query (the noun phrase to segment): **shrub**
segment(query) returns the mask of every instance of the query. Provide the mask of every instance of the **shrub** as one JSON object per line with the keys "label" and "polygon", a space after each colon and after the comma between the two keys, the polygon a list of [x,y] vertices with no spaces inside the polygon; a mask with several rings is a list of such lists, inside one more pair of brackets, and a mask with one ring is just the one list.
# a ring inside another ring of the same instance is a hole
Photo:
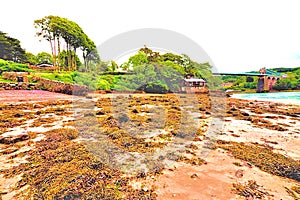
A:
{"label": "shrub", "polygon": [[6,71],[11,72],[33,72],[36,70],[29,69],[29,66],[25,64],[16,63],[11,61],[8,61],[0,59],[0,71],[2,72]]}
{"label": "shrub", "polygon": [[105,80],[101,79],[101,81],[100,79],[97,85],[97,89],[108,90],[112,89],[111,88],[111,86],[109,82]]}

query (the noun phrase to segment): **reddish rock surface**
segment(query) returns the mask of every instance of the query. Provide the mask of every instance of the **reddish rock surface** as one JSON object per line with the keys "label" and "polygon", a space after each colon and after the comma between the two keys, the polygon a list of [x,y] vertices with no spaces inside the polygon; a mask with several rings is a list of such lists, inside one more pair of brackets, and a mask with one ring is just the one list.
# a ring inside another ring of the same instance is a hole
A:
{"label": "reddish rock surface", "polygon": [[70,99],[74,98],[73,96],[69,95],[62,94],[51,92],[40,90],[3,90],[1,91],[0,92],[0,103],[13,103],[17,102],[36,101],[51,100],[66,99]]}

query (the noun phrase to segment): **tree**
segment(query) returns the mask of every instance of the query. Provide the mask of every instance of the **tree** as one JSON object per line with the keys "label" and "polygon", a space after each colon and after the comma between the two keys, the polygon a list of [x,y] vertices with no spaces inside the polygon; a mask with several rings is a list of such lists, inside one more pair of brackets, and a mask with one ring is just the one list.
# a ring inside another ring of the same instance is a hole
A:
{"label": "tree", "polygon": [[55,67],[56,65],[56,45],[55,40],[57,36],[57,34],[55,30],[53,28],[52,24],[55,17],[56,16],[48,16],[41,19],[37,20],[34,21],[34,27],[39,30],[36,33],[37,36],[49,42],[50,44],[52,56],[54,63]]}
{"label": "tree", "polygon": [[[93,41],[89,39],[80,26],[76,23],[65,18],[62,18],[58,16],[54,16],[50,15],[38,20],[34,20],[34,24],[37,31],[36,35],[43,39],[44,39],[50,42],[52,56],[54,60],[54,64],[59,66],[61,62],[60,61],[60,56],[61,46],[62,42],[65,42],[66,46],[66,50],[68,57],[68,70],[76,70],[76,51],[79,47],[83,53],[84,63],[87,70],[88,66],[88,59],[91,53],[94,53],[96,51],[96,47]],[[95,55],[92,56],[94,59]]]}
{"label": "tree", "polygon": [[16,62],[22,63],[26,62],[26,59],[25,50],[21,47],[20,42],[19,40],[8,36],[7,34],[0,31],[0,58],[7,60],[10,60]]}
{"label": "tree", "polygon": [[138,51],[145,53],[146,54],[149,61],[150,62],[155,62],[161,59],[161,56],[159,52],[155,52],[148,48],[149,47],[144,46],[144,48],[142,48]]}
{"label": "tree", "polygon": [[137,54],[130,57],[127,63],[123,63],[123,70],[124,68],[128,70],[133,69],[138,66],[142,65],[143,64],[149,63],[148,57],[147,54],[142,51],[138,51],[138,53]]}
{"label": "tree", "polygon": [[87,52],[87,54],[83,57],[84,59],[84,66],[86,70],[87,71],[91,71],[95,70],[96,67],[97,69],[97,65],[101,64],[100,56],[99,55],[96,49],[94,50],[93,50],[89,52]]}
{"label": "tree", "polygon": [[[189,74],[194,76],[198,78],[202,78],[206,80],[209,87],[214,88],[212,87],[217,87],[221,84],[221,80],[217,77],[213,76],[211,69],[212,68],[209,63],[198,63],[192,60],[186,55],[178,55],[171,53],[166,53],[162,55],[158,52],[155,52],[145,46],[145,47],[140,49],[136,55],[131,56],[127,62],[121,64],[121,68],[140,74],[140,75],[135,77],[139,80],[142,76],[139,71],[136,70],[145,65],[150,66],[155,66],[155,70],[160,72],[157,74],[163,74],[156,78],[161,78],[164,80],[171,80],[172,76],[176,77],[180,74],[182,80],[185,75]],[[171,89],[174,90],[176,84],[167,83],[161,80],[158,85],[164,85],[165,88],[169,88],[169,85],[173,85]],[[155,79],[157,80],[150,84],[157,84],[159,79]],[[177,73],[167,73],[171,70]],[[147,78],[145,81],[149,81]],[[179,84],[179,82],[176,83]]]}
{"label": "tree", "polygon": [[54,61],[52,55],[46,52],[41,52],[39,53],[38,53],[36,57],[38,65],[39,64],[43,63],[50,64],[54,64]]}
{"label": "tree", "polygon": [[84,43],[83,41],[81,48],[83,55],[85,69],[86,71],[90,71],[91,65],[99,64],[100,62],[100,57],[97,51],[97,50],[96,46],[92,40],[91,40],[85,35],[83,39],[84,39]]}
{"label": "tree", "polygon": [[7,37],[6,34],[0,31],[0,58],[7,60],[12,60],[11,51],[11,46],[8,40],[7,41]]}
{"label": "tree", "polygon": [[183,79],[183,74],[179,72],[171,67],[155,63],[148,64],[136,65],[132,71],[134,75],[124,76],[121,78],[113,89],[120,90],[140,90],[153,93],[165,93],[169,91],[178,91],[181,83]]}
{"label": "tree", "polygon": [[38,63],[37,58],[35,55],[29,52],[27,52],[25,53],[26,57],[26,61],[30,64],[33,65],[36,65]]}
{"label": "tree", "polygon": [[[69,62],[68,64],[69,60],[68,57],[69,53],[67,51],[63,50],[64,51],[60,52],[59,59],[60,57],[60,65],[62,69],[67,71],[68,70]],[[75,56],[76,60],[76,69],[78,69],[82,64],[78,56],[73,52],[71,53],[75,54],[71,56]]]}

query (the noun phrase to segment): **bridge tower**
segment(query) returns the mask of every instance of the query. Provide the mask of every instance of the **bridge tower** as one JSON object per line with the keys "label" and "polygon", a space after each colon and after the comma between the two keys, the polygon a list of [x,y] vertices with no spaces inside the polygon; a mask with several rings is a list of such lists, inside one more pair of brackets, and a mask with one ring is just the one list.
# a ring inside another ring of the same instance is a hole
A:
{"label": "bridge tower", "polygon": [[266,68],[261,68],[259,71],[258,79],[257,92],[269,92],[275,84],[279,79],[279,75],[277,74],[274,75],[274,72],[270,72],[270,70],[267,72]]}
{"label": "bridge tower", "polygon": [[258,82],[257,88],[257,92],[264,92],[269,90],[268,87],[268,80],[266,74],[266,68],[261,68],[259,71]]}

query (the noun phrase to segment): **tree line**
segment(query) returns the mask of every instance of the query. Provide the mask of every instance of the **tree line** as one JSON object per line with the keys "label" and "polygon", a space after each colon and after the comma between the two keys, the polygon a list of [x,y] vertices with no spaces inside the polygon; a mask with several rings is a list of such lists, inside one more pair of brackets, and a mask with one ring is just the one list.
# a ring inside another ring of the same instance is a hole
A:
{"label": "tree line", "polygon": [[213,75],[211,71],[212,66],[208,63],[198,63],[194,61],[187,55],[178,55],[171,53],[162,54],[154,51],[145,46],[139,50],[136,54],[130,57],[127,62],[122,63],[120,66],[113,62],[109,65],[107,71],[114,71],[121,67],[121,70],[129,72],[126,76],[104,76],[100,77],[97,87],[97,89],[123,91],[133,91],[140,90],[153,93],[162,93],[179,91],[183,79],[185,75],[191,75],[195,77],[205,79],[209,88],[216,88],[221,84],[221,80]]}
{"label": "tree line", "polygon": [[18,39],[8,36],[8,34],[1,31],[0,32],[0,58],[6,60],[8,60],[21,63],[26,61],[25,49],[22,48]]}
{"label": "tree line", "polygon": [[[43,63],[53,64],[59,70],[75,71],[82,64],[77,54],[79,50],[82,54],[84,71],[90,71],[92,65],[97,65],[101,61],[97,51],[95,43],[92,41],[78,24],[72,21],[62,17],[49,15],[40,19],[34,20],[34,28],[37,30],[36,33],[40,40],[44,40],[49,42],[51,51],[51,54],[45,52],[41,52],[36,55],[26,51],[21,45],[20,41],[18,39],[11,37],[6,33],[0,31],[0,58],[6,60],[15,61],[13,62],[34,64]],[[64,50],[61,46],[67,47]]]}
{"label": "tree line", "polygon": [[67,19],[62,17],[49,15],[42,18],[34,21],[34,26],[37,30],[36,35],[41,39],[48,41],[50,44],[53,61],[54,66],[61,67],[61,49],[62,43],[66,44],[66,50],[65,50],[67,66],[69,71],[73,71],[77,69],[77,64],[76,53],[79,48],[82,52],[82,56],[84,61],[84,66],[87,71],[90,63],[88,62],[96,62],[100,60],[99,56],[97,52],[96,46],[92,40],[86,35],[80,26],[76,23]]}

